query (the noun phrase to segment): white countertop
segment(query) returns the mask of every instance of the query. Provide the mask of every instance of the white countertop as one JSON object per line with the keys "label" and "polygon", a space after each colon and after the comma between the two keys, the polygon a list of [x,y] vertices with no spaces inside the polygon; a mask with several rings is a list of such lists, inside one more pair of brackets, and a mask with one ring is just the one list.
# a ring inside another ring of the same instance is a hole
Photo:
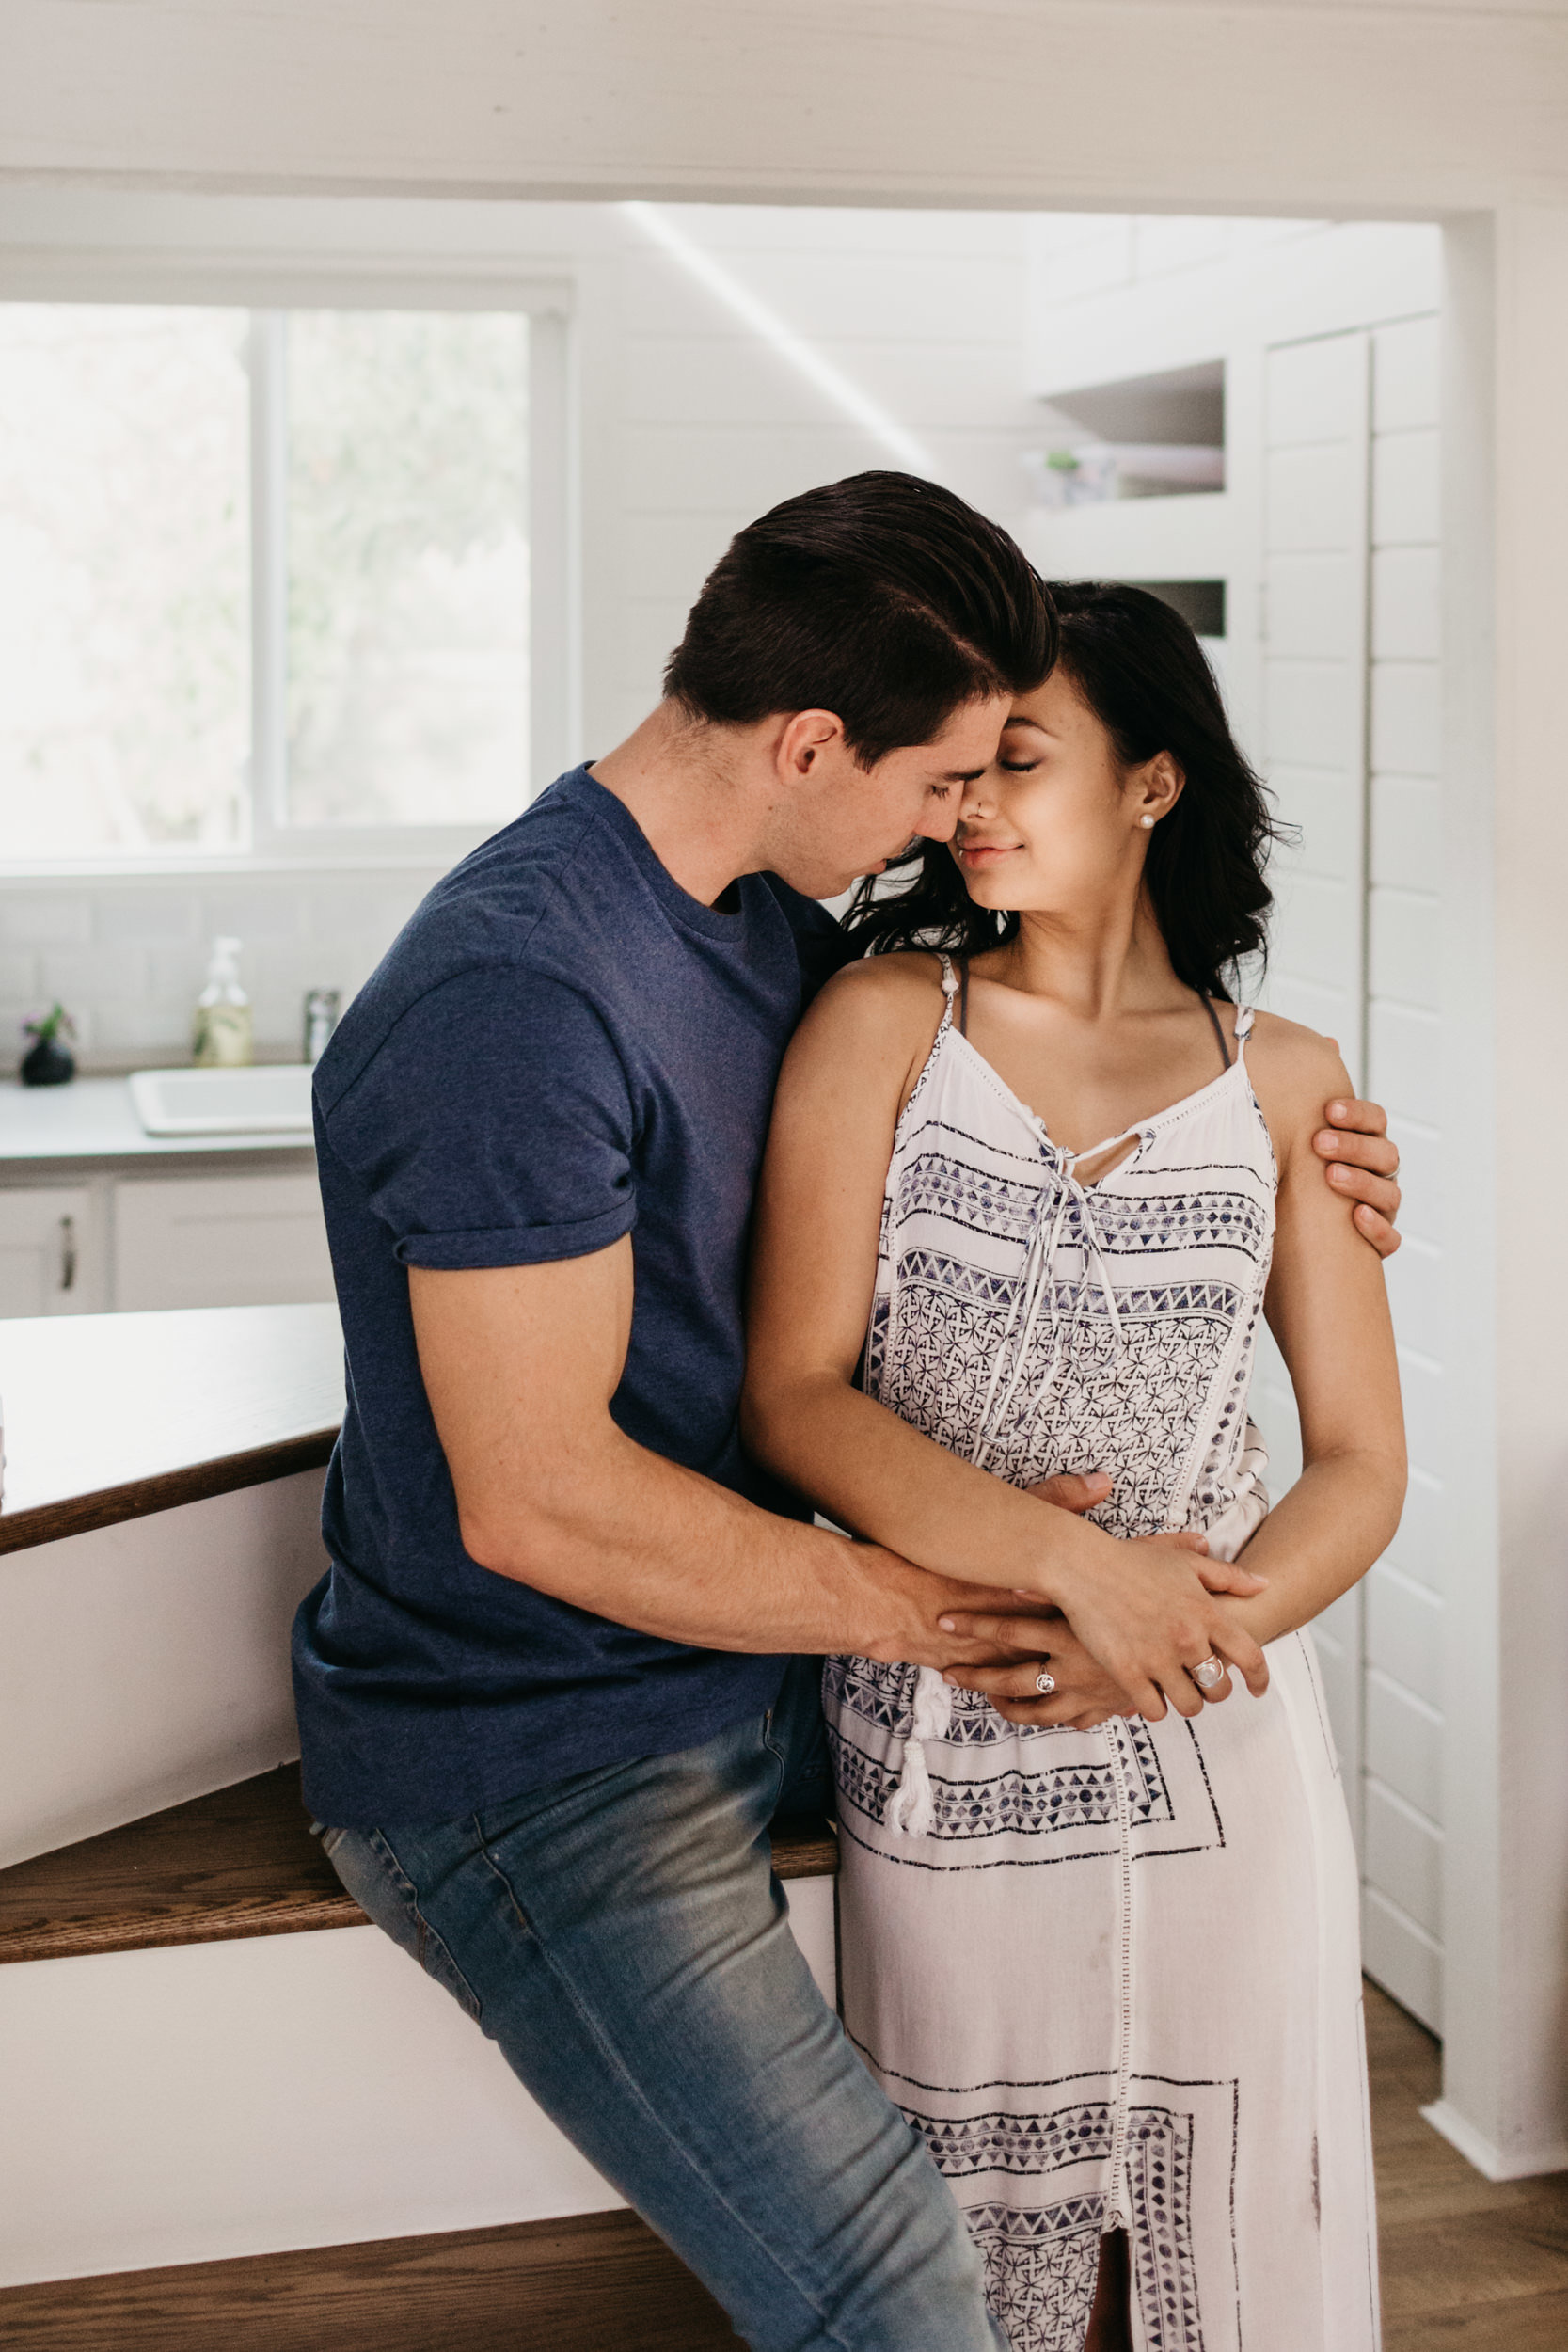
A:
{"label": "white countertop", "polygon": [[20,1162],[71,1160],[112,1160],[279,1151],[299,1152],[312,1150],[309,1137],[287,1133],[152,1136],[144,1132],[133,1105],[127,1082],[123,1077],[83,1077],[62,1086],[40,1089],[0,1083],[0,1167]]}

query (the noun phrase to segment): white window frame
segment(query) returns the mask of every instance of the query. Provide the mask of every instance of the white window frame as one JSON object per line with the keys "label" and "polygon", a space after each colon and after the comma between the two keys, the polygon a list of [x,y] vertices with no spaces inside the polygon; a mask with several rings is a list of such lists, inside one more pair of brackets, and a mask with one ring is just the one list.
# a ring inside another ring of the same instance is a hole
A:
{"label": "white window frame", "polygon": [[455,258],[434,277],[428,256],[413,266],[391,260],[239,264],[196,255],[140,268],[130,256],[51,271],[42,284],[32,271],[5,270],[0,301],[211,307],[249,310],[251,664],[248,844],[219,851],[174,847],[125,856],[104,854],[0,861],[0,877],[200,874],[316,867],[353,868],[450,866],[500,823],[326,826],[290,824],[286,805],[286,394],[282,323],[289,310],[315,310],[512,311],[529,319],[530,796],[580,756],[577,450],[572,282]]}

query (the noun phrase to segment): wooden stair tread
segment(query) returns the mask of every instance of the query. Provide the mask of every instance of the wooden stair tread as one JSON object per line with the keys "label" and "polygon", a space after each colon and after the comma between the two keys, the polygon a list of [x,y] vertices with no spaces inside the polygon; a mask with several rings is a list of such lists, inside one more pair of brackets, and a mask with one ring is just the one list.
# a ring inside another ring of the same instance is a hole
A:
{"label": "wooden stair tread", "polygon": [[[0,1963],[236,1939],[365,1924],[365,1915],[341,1885],[314,1836],[300,1794],[299,1766],[293,1764],[0,1871]],[[781,1822],[774,1835],[774,1865],[781,1878],[821,1876],[837,1869],[837,1840],[826,1820]]]}
{"label": "wooden stair tread", "polygon": [[0,2342],[15,2352],[211,2352],[214,2344],[233,2343],[254,2352],[493,2352],[498,2345],[548,2345],[551,2352],[594,2352],[634,2344],[640,2352],[737,2352],[741,2344],[708,2294],[635,2214],[618,2210],[587,2216],[61,2280],[0,2290]]}

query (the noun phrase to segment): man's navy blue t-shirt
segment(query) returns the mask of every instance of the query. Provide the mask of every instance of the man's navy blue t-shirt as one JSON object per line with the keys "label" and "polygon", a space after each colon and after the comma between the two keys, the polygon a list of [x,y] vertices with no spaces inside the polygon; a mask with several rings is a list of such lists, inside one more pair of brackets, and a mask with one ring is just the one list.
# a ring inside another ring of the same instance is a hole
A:
{"label": "man's navy blue t-shirt", "polygon": [[330,1571],[299,1609],[293,1650],[308,1803],[322,1820],[353,1827],[442,1821],[589,1767],[696,1744],[776,1695],[784,1661],[683,1646],[621,1627],[479,1566],[463,1549],[451,1480],[419,1373],[405,1269],[498,1267],[584,1256],[632,1233],[636,1289],[627,1359],[610,1410],[627,1437],[760,1502],[799,1516],[800,1508],[744,1457],[736,1425],[743,1368],[742,1288],[748,1221],[781,1055],[813,986],[847,956],[843,937],[822,909],[768,875],[742,879],[731,913],[704,906],[676,885],[621,802],[579,768],[434,888],[353,1004],[318,1066],[315,1087],[319,1168],[346,1346],[349,1400],[323,1504]]}

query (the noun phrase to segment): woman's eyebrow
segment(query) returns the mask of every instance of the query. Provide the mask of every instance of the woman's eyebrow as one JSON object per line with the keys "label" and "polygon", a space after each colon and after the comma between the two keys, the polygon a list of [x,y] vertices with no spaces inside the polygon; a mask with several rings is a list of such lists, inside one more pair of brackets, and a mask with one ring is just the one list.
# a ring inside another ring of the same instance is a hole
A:
{"label": "woman's eyebrow", "polygon": [[1004,724],[1004,731],[1017,726],[1027,726],[1042,733],[1052,732],[1040,723],[1023,714],[1014,714],[1009,716]]}

